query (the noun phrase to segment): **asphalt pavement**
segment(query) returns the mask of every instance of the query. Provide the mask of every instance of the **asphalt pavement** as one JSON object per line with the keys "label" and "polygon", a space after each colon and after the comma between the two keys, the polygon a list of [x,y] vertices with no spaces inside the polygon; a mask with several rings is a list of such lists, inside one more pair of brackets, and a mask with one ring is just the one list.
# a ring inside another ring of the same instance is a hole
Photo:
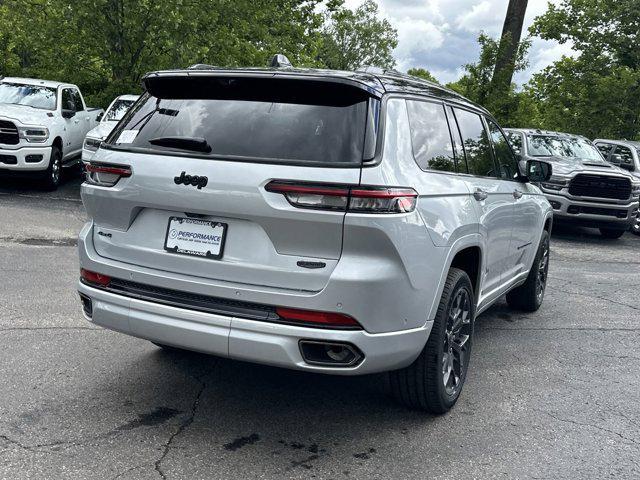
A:
{"label": "asphalt pavement", "polygon": [[398,407],[385,393],[383,375],[349,378],[295,372],[188,353],[168,353],[143,340],[96,328],[82,318],[75,288],[78,275],[76,236],[86,217],[78,194],[80,179],[72,175],[56,193],[43,192],[23,181],[0,179],[0,479],[174,479],[289,478],[348,479],[573,478],[640,478],[640,259],[640,238],[627,233],[619,240],[602,240],[595,230],[556,228],[552,237],[550,279],[543,308],[531,315],[510,311],[503,301],[478,318],[470,371],[459,403],[448,415],[436,417]]}

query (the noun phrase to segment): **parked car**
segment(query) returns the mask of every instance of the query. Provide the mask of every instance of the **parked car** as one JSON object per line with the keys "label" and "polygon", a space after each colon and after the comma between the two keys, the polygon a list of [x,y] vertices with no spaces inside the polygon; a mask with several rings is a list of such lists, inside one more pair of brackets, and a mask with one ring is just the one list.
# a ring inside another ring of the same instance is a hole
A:
{"label": "parked car", "polygon": [[104,110],[96,108],[88,108],[78,87],[71,84],[43,80],[5,77],[0,82],[0,170],[5,171],[26,173],[39,176],[46,187],[54,190],[59,184],[62,168],[79,164],[83,141],[87,132],[96,126]]}
{"label": "parked car", "polygon": [[448,411],[458,399],[467,374],[473,340],[474,318],[504,294],[512,307],[534,312],[542,304],[547,278],[552,209],[541,191],[528,181],[548,181],[550,164],[532,159],[523,173],[499,125],[487,111],[442,86],[395,73],[321,71],[290,68],[227,70],[201,66],[196,69],[150,73],[144,77],[145,94],[103,144],[87,167],[88,177],[80,192],[90,219],[79,234],[80,278],[78,286],[85,317],[94,324],[152,341],[159,346],[192,350],[247,361],[326,374],[353,375],[390,371],[393,394],[403,403],[437,413]]}
{"label": "parked car", "polygon": [[628,172],[605,161],[600,152],[591,141],[579,135],[528,129],[505,129],[514,149],[523,159],[542,159],[553,164],[553,176],[547,181],[539,184],[553,207],[555,221],[568,222],[584,226],[599,228],[601,235],[607,238],[620,238],[637,217],[640,192],[640,181]]}
{"label": "parked car", "polygon": [[[595,139],[594,143],[598,148],[606,160],[611,163],[630,172],[635,177],[637,181],[640,181],[640,142],[621,140]],[[640,235],[640,212],[637,213],[636,218],[631,227],[631,231],[637,235]]]}
{"label": "parked car", "polygon": [[84,141],[82,153],[82,161],[89,162],[100,145],[111,132],[116,125],[124,116],[130,108],[138,99],[140,95],[122,95],[115,98],[109,106],[103,116],[99,125],[87,133]]}

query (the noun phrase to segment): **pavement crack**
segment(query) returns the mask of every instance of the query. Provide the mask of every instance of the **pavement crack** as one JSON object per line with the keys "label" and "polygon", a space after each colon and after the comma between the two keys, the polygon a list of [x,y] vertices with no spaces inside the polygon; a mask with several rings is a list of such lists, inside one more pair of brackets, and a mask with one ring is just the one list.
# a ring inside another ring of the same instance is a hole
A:
{"label": "pavement crack", "polygon": [[640,442],[639,442],[616,431],[593,424],[589,423],[580,422],[575,420],[570,419],[562,418],[556,415],[543,410],[537,409],[533,410],[544,414],[560,422],[573,424],[579,426],[592,428],[600,431],[615,435],[622,439],[634,444],[638,445]]}
{"label": "pavement crack", "polygon": [[201,398],[206,387],[206,384],[203,379],[204,375],[198,377],[194,377],[199,383],[200,385],[194,399],[188,416],[170,436],[163,446],[163,450],[161,456],[154,464],[155,470],[163,480],[168,479],[162,467],[162,463],[170,451],[175,440],[191,426],[194,420]]}
{"label": "pavement crack", "polygon": [[589,294],[585,293],[566,290],[563,290],[555,286],[554,292],[558,292],[580,296],[592,299],[597,299],[605,301],[619,306],[623,306],[629,308],[633,310],[640,311],[640,307],[628,304],[623,302],[619,302],[603,296],[594,294]]}

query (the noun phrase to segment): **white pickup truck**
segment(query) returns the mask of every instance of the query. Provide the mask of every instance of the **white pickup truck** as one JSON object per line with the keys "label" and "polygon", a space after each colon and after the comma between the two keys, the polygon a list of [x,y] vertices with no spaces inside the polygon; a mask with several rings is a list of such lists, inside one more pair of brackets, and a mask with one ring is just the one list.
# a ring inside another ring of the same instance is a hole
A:
{"label": "white pickup truck", "polygon": [[85,134],[99,124],[104,112],[100,109],[87,107],[79,88],[75,85],[43,80],[5,77],[0,80],[0,171],[20,172],[38,175],[48,189],[56,189],[60,181],[62,167],[70,167],[79,163]]}

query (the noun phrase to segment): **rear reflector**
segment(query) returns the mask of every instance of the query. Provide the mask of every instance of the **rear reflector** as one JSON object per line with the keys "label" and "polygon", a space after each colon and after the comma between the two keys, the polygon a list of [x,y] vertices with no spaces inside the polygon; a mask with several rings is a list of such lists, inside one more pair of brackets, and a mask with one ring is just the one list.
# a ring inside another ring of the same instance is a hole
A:
{"label": "rear reflector", "polygon": [[85,281],[86,283],[99,286],[104,287],[108,286],[111,280],[111,277],[91,271],[85,269],[81,269],[80,272],[81,279]]}
{"label": "rear reflector", "polygon": [[268,192],[283,194],[292,206],[299,208],[331,210],[366,213],[408,213],[415,209],[418,193],[410,188],[383,187],[371,186],[355,186],[335,184],[312,184],[275,180],[264,186]]}
{"label": "rear reflector", "polygon": [[297,309],[281,307],[277,307],[276,312],[282,319],[290,321],[333,327],[338,327],[343,328],[345,327],[362,329],[358,322],[350,316],[343,314],[331,312],[323,312]]}

